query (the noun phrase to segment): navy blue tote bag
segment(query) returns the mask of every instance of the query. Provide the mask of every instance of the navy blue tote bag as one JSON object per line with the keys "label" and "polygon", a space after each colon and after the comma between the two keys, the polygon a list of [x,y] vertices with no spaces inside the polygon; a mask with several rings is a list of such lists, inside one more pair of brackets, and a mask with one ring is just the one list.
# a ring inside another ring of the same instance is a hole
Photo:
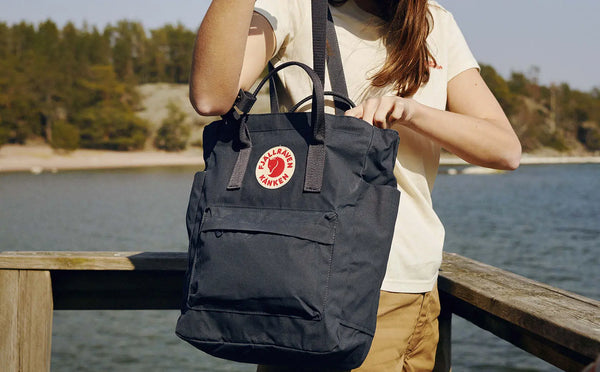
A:
{"label": "navy blue tote bag", "polygon": [[[196,174],[191,192],[187,214],[189,241],[189,260],[181,312],[176,328],[177,335],[196,347],[214,356],[240,362],[270,365],[288,365],[319,368],[350,369],[358,367],[366,357],[374,334],[380,287],[385,273],[400,197],[393,172],[399,139],[396,131],[377,128],[360,119],[325,113],[323,88],[318,75],[309,66],[290,61],[274,69],[259,85],[253,94],[241,93],[237,106],[221,120],[210,124],[204,129],[204,148],[205,170]],[[282,68],[303,68],[313,81],[312,112],[248,114],[262,85]]]}

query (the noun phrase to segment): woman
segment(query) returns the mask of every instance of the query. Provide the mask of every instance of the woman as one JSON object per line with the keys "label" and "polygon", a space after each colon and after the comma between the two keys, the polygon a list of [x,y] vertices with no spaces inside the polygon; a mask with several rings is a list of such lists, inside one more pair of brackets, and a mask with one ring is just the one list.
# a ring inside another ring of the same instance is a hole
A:
{"label": "woman", "polygon": [[[395,172],[402,195],[388,267],[382,288],[376,332],[371,350],[360,371],[425,371],[433,368],[438,337],[437,322],[439,303],[436,286],[437,274],[441,262],[444,230],[432,207],[431,192],[439,163],[440,148],[444,148],[472,164],[511,171],[519,166],[521,151],[520,144],[507,118],[479,74],[478,66],[451,14],[435,2],[424,0],[330,0],[350,97],[353,101],[362,103],[345,114],[360,118],[376,126],[397,130],[401,138]],[[213,0],[198,33],[194,54],[190,90],[191,102],[201,115],[222,115],[230,109],[239,89],[249,89],[270,59],[278,63],[293,60],[312,65],[310,1],[304,0],[234,0]],[[294,102],[310,94],[310,83],[295,69],[285,69],[280,76]],[[276,370],[260,366],[258,370]]]}

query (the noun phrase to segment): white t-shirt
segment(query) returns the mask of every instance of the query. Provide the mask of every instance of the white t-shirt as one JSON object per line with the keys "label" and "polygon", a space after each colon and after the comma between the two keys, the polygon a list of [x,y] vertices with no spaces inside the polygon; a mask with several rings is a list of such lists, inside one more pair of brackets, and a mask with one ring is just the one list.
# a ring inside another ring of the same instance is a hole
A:
{"label": "white t-shirt", "polygon": [[[382,287],[385,291],[416,293],[429,291],[434,287],[441,262],[444,237],[444,229],[432,206],[431,193],[439,165],[440,146],[426,137],[406,128],[399,128],[400,142],[395,172],[401,194],[394,237],[386,274]],[[383,66],[386,58],[386,49],[379,36],[377,25],[382,21],[359,8],[352,0],[339,7],[331,7],[337,35],[350,98],[358,104],[372,96],[395,95],[392,86],[381,88],[372,87],[369,78]],[[435,1],[429,1],[429,8],[433,18],[433,28],[427,40],[428,46],[438,65],[431,68],[430,80],[417,91],[413,98],[420,103],[443,110],[447,107],[447,83],[454,77],[467,69],[479,67],[452,15]],[[273,60],[275,64],[291,61],[297,61],[312,65],[312,36],[310,0],[257,0],[255,9],[269,21],[275,32],[277,44]],[[296,102],[311,94],[311,84],[307,75],[299,68],[288,68],[281,71],[279,75],[292,100]],[[330,84],[326,80],[325,89],[330,91]]]}

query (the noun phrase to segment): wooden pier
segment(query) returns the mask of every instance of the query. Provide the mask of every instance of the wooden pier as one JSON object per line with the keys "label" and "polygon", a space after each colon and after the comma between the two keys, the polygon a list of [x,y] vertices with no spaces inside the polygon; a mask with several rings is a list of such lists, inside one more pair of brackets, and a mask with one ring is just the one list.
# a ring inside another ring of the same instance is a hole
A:
{"label": "wooden pier", "polygon": [[[187,258],[187,253],[79,252],[2,252],[0,256],[0,363],[3,371],[50,371],[50,364],[53,310],[127,309],[178,309]],[[548,362],[566,371],[580,371],[600,354],[600,302],[566,291],[549,286],[455,254],[445,253],[438,283],[443,310],[440,320],[441,335],[436,371],[448,371],[450,366],[451,340],[450,327],[452,315],[456,314]]]}

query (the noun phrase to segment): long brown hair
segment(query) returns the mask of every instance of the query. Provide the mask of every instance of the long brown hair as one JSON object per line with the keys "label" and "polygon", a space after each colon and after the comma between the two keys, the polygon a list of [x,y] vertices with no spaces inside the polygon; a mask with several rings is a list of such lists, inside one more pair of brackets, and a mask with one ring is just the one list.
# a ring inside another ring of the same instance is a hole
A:
{"label": "long brown hair", "polygon": [[[377,7],[376,11],[378,16],[384,21],[382,28],[382,38],[387,51],[387,59],[382,68],[371,78],[373,87],[382,87],[392,84],[398,95],[404,97],[412,96],[421,86],[429,81],[430,73],[430,66],[436,67],[436,61],[428,49],[426,40],[433,27],[433,20],[428,8],[427,0],[372,0]],[[344,4],[348,0],[328,0],[334,6]]]}

